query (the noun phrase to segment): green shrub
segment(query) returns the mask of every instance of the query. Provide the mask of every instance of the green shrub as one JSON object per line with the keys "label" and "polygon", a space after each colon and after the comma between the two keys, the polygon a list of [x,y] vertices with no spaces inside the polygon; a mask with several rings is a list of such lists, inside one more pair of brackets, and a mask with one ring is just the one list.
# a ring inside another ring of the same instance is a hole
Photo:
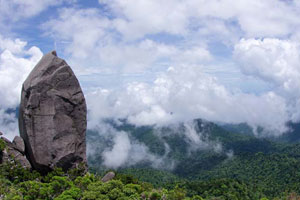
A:
{"label": "green shrub", "polygon": [[50,172],[46,175],[42,177],[42,181],[45,182],[50,182],[53,177],[56,176],[63,176],[64,174],[63,170],[61,169],[63,168],[55,168],[54,170]]}
{"label": "green shrub", "polygon": [[5,141],[3,141],[0,137],[0,153],[5,149],[6,145]]}
{"label": "green shrub", "polygon": [[75,187],[71,187],[70,189],[64,191],[64,192],[54,199],[55,200],[79,200],[81,198],[82,194],[81,190],[79,188]]}
{"label": "green shrub", "polygon": [[161,199],[162,195],[157,191],[152,191],[150,194],[150,195],[149,199],[152,200],[157,200]]}
{"label": "green shrub", "polygon": [[95,182],[96,179],[94,175],[92,174],[87,173],[85,176],[78,176],[74,181],[75,185],[81,189],[82,190],[86,190],[89,184],[92,184],[90,183]]}
{"label": "green shrub", "polygon": [[168,199],[177,200],[183,200],[185,198],[186,194],[185,190],[181,188],[178,187],[178,185],[173,189],[175,190],[171,190],[167,193],[167,197]]}
{"label": "green shrub", "polygon": [[196,195],[192,197],[192,200],[205,200],[201,197],[202,196]]}

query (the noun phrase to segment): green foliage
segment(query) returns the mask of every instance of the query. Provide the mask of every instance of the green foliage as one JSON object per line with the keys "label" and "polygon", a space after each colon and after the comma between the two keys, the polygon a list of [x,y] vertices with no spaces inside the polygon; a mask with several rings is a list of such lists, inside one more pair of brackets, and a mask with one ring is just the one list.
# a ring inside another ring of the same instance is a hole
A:
{"label": "green foliage", "polygon": [[169,191],[167,194],[167,198],[169,199],[178,200],[182,200],[184,199],[186,195],[186,191],[183,189],[179,187],[178,188],[178,184],[174,189]]}
{"label": "green foliage", "polygon": [[119,179],[124,183],[137,183],[137,179],[138,180],[151,183],[154,187],[159,187],[163,186],[166,187],[166,184],[170,183],[174,183],[179,181],[182,179],[168,171],[166,171],[148,168],[126,168],[128,169],[123,169],[118,172],[122,173],[116,176],[118,177],[115,177]]}
{"label": "green foliage", "polygon": [[124,186],[123,191],[127,196],[130,196],[136,193],[140,194],[142,191],[142,186],[137,184],[128,184]]}
{"label": "green foliage", "polygon": [[69,170],[68,173],[68,177],[73,180],[75,179],[79,176],[81,176],[85,174],[86,172],[86,167],[85,165],[87,164],[81,163],[77,166],[78,167]]}
{"label": "green foliage", "polygon": [[117,174],[116,179],[120,180],[125,184],[134,183],[138,183],[138,179],[133,176],[134,175],[124,174]]}
{"label": "green foliage", "polygon": [[88,174],[86,174],[83,176],[78,176],[74,181],[75,185],[81,189],[82,190],[86,190],[89,185],[93,182],[95,182],[96,179],[94,175],[92,174],[86,173]]}
{"label": "green foliage", "polygon": [[231,200],[238,199],[250,200],[251,199],[257,199],[253,192],[251,191],[245,183],[231,179],[214,179],[216,180],[202,181],[186,181],[181,183],[180,186],[186,189],[187,193],[190,196],[196,196],[198,195],[206,199],[214,197],[215,198],[219,198]]}
{"label": "green foliage", "polygon": [[0,177],[0,194],[4,194],[9,192],[10,189],[13,185],[9,180],[3,177]]}
{"label": "green foliage", "polygon": [[192,200],[204,200],[201,196],[197,195],[193,196]]}
{"label": "green foliage", "polygon": [[10,181],[16,184],[24,181],[31,180],[39,179],[40,178],[40,174],[36,171],[30,171],[20,166],[19,164],[15,163],[6,162],[0,165],[0,177],[5,177]]}
{"label": "green foliage", "polygon": [[[117,174],[115,179],[105,183],[101,182],[101,177],[88,173],[82,176],[75,177],[67,173],[63,173],[61,169],[57,169],[44,176],[42,176],[37,173],[32,173],[35,175],[29,176],[30,171],[25,169],[21,170],[19,166],[11,167],[10,170],[5,165],[3,170],[1,166],[1,170],[0,179],[0,191],[2,196],[1,198],[5,200],[91,200],[134,200],[138,199],[153,200],[202,200],[202,196],[208,199],[212,197],[226,197],[223,199],[247,199],[238,192],[234,193],[234,189],[239,188],[242,192],[244,188],[237,183],[228,181],[209,183],[184,182],[184,181],[178,183],[175,187],[169,186],[171,189],[155,189],[151,184],[144,182],[140,182],[135,178],[129,175],[123,174]],[[18,181],[12,180],[15,175],[19,175]],[[28,177],[28,181],[24,179]]]}
{"label": "green foliage", "polygon": [[26,181],[21,183],[17,186],[19,186],[19,190],[25,200],[46,199],[51,199],[51,193],[53,192],[50,187],[49,184],[38,182],[40,181]]}
{"label": "green foliage", "polygon": [[55,200],[79,200],[81,198],[82,194],[81,190],[79,190],[81,189],[76,187],[72,187],[69,189],[64,191],[64,192],[54,199]]}
{"label": "green foliage", "polygon": [[162,195],[157,191],[152,191],[149,196],[149,199],[152,200],[157,200],[161,199]]}
{"label": "green foliage", "polygon": [[51,182],[49,184],[52,190],[56,191],[58,193],[62,193],[64,191],[68,189],[72,186],[73,186],[73,182],[72,182],[67,178],[69,177],[54,176],[51,180]]}
{"label": "green foliage", "polygon": [[56,176],[60,176],[64,175],[64,173],[62,169],[60,168],[55,168],[54,170],[50,172],[46,175],[42,177],[42,181],[45,182],[50,182],[53,177]]}
{"label": "green foliage", "polygon": [[6,145],[6,144],[0,137],[0,153],[5,149]]}

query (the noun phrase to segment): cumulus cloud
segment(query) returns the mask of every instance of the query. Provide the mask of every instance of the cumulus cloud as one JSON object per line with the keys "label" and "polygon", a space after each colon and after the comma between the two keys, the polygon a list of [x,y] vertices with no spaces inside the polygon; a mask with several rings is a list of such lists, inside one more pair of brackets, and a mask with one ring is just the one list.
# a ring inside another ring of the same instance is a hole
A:
{"label": "cumulus cloud", "polygon": [[[132,0],[128,1],[116,0],[99,0],[100,3],[108,5],[117,17],[115,21],[116,28],[128,38],[140,38],[147,34],[155,34],[161,32],[165,32],[170,34],[185,35],[195,29],[189,29],[191,20],[204,20],[212,22],[216,19],[220,19],[228,24],[223,30],[229,30],[230,24],[236,22],[239,26],[241,31],[245,32],[247,36],[252,37],[280,36],[289,34],[295,30],[295,27],[299,27],[298,17],[299,5],[293,2],[266,0],[268,1],[250,0],[244,0],[237,2],[233,0],[214,0],[210,1],[202,0],[193,0],[179,1],[168,0],[162,2],[158,0],[150,1],[139,1],[138,3]],[[195,27],[201,29],[211,29],[215,24],[213,23],[207,23]],[[191,28],[195,28],[192,24]]]}
{"label": "cumulus cloud", "polygon": [[[10,108],[15,109],[18,105],[20,101],[20,96],[22,84],[30,72],[42,56],[43,55],[39,48],[35,47],[26,48],[27,43],[19,39],[11,40],[13,39],[5,38],[0,35],[0,78],[1,82],[0,87],[0,102],[1,118],[0,127],[3,131],[4,134],[8,134],[11,139],[12,135],[12,127],[16,126],[14,130],[17,129],[17,125],[16,120],[13,120],[12,115],[4,112]],[[14,135],[18,135],[18,131],[14,131]]]}
{"label": "cumulus cloud", "polygon": [[257,77],[258,77],[266,81],[271,82],[277,87],[282,87],[286,90],[293,90],[292,86],[293,87],[299,85],[300,79],[299,80],[300,73],[299,62],[300,64],[299,44],[291,41],[277,39],[267,38],[262,40],[256,39],[247,39],[249,40],[242,39],[239,43],[235,45],[235,49],[234,53],[236,60],[240,63],[243,73]]}
{"label": "cumulus cloud", "polygon": [[273,88],[273,92],[277,95],[282,97],[286,101],[288,109],[288,113],[291,120],[296,122],[300,120],[300,79],[300,47],[298,42],[294,42],[290,40],[283,40],[271,38],[267,38],[262,40],[258,39],[242,39],[239,43],[235,45],[234,56],[240,66],[243,73],[260,79],[271,84]]}
{"label": "cumulus cloud", "polygon": [[[156,0],[150,1],[140,1],[100,0],[101,8],[83,8],[77,7],[60,9],[56,18],[51,19],[43,24],[43,29],[47,35],[52,37],[63,50],[70,64],[75,67],[77,74],[110,73],[138,73],[163,71],[169,66],[180,63],[191,65],[197,65],[205,63],[215,62],[213,54],[207,49],[212,49],[216,52],[224,45],[230,50],[241,37],[285,37],[294,36],[300,26],[297,14],[300,8],[298,4],[291,2],[269,0],[265,1],[253,0],[245,0],[237,2],[230,0],[197,1],[193,0],[182,1],[178,0],[168,0],[163,2]],[[230,61],[230,52],[227,52],[228,57]]]}
{"label": "cumulus cloud", "polygon": [[114,24],[117,30],[123,34],[129,39],[140,38],[147,34],[153,34],[161,32],[166,32],[172,34],[182,34],[185,32],[185,28],[188,21],[186,10],[186,7],[177,1],[173,1],[169,0],[161,2],[157,1],[141,1],[137,2],[131,1],[121,1],[116,0],[112,1],[98,1],[101,3],[105,3],[111,8],[113,13],[119,17],[115,21],[114,19]]}
{"label": "cumulus cloud", "polygon": [[94,48],[105,44],[105,42],[109,42],[111,36],[109,34],[109,20],[101,15],[97,9],[85,9],[65,8],[60,10],[58,19],[57,17],[47,22],[42,26],[47,34],[66,43],[65,44],[65,49],[66,53],[73,55],[73,57],[80,59],[80,58],[85,59],[89,58],[93,51],[98,50]]}
{"label": "cumulus cloud", "polygon": [[26,18],[34,16],[40,13],[49,7],[52,6],[58,5],[65,1],[71,2],[70,1],[72,0],[56,0],[58,1],[46,0],[41,1],[35,0],[12,0],[8,1],[4,0],[0,0],[0,12],[1,20],[6,20],[15,21],[24,18]]}
{"label": "cumulus cloud", "polygon": [[42,53],[38,47],[32,47],[28,49],[25,48],[27,43],[18,39],[14,40],[9,39],[5,39],[0,36],[0,48],[1,52],[0,57],[0,78],[1,82],[0,89],[1,98],[0,103],[1,107],[8,108],[14,108],[19,102],[21,87],[22,84],[25,79],[34,66],[39,60],[42,56]]}
{"label": "cumulus cloud", "polygon": [[285,99],[273,92],[269,92],[261,95],[247,94],[239,92],[232,92],[219,83],[216,78],[202,72],[201,67],[187,67],[181,66],[169,68],[167,72],[157,77],[153,84],[139,83],[132,83],[116,93],[108,90],[100,90],[88,97],[88,104],[91,118],[91,125],[103,118],[128,118],[129,122],[139,125],[150,125],[154,124],[163,125],[176,122],[180,122],[197,118],[203,118],[210,121],[218,121],[230,123],[237,123],[246,122],[254,128],[261,126],[266,128],[272,134],[279,134],[287,130],[284,123],[289,119],[286,112],[286,108]]}
{"label": "cumulus cloud", "polygon": [[[60,10],[58,18],[49,21],[43,24],[43,28],[47,34],[54,38],[59,43],[65,44],[64,52],[74,66],[81,66],[82,73],[87,72],[87,68],[94,68],[90,72],[94,73],[96,69],[98,72],[121,73],[142,73],[146,70],[165,68],[165,63],[176,62],[187,62],[192,64],[196,64],[210,61],[212,56],[203,43],[189,44],[191,45],[181,47],[159,41],[154,38],[147,37],[137,40],[128,41],[125,34],[119,31],[114,18],[110,18],[103,14],[100,10],[94,9],[86,9],[66,8]],[[126,25],[126,29],[129,29]]]}

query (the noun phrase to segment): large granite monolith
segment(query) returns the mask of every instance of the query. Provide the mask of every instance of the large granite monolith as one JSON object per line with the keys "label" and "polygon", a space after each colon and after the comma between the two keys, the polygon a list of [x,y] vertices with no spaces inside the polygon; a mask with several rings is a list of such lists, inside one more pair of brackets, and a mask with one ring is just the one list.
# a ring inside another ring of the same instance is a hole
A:
{"label": "large granite monolith", "polygon": [[57,56],[55,50],[43,56],[34,68],[25,81],[22,88],[19,121],[20,134],[25,143],[25,153],[33,168],[42,173],[46,173],[56,167],[60,167],[66,170],[76,167],[79,163],[83,163],[86,167],[86,140],[85,140],[87,121],[86,120],[87,112],[85,99],[78,81],[69,65],[62,59]]}

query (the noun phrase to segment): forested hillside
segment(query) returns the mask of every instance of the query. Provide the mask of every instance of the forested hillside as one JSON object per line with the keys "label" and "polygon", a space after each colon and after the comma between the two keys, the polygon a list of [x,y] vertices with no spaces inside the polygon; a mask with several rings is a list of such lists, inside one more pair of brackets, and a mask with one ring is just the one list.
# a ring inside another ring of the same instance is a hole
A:
{"label": "forested hillside", "polygon": [[[35,171],[31,171],[20,166],[12,161],[0,164],[0,199],[7,200],[53,200],[51,199],[60,200],[131,200],[142,199],[157,200],[161,199],[172,200],[192,200],[213,199],[217,198],[226,199],[253,199],[253,195],[243,183],[237,181],[224,179],[215,181],[199,182],[186,182],[180,179],[175,185],[166,185],[163,187],[156,187],[149,183],[137,179],[130,175],[119,173],[111,180],[104,182],[101,178],[103,174],[85,172],[83,168],[73,169],[63,173],[62,169],[58,168],[48,174],[42,175]],[[5,149],[4,143],[0,138],[1,146],[0,157]]]}
{"label": "forested hillside", "polygon": [[[12,163],[8,164],[2,164],[0,169],[0,198],[4,200],[53,200],[51,199],[60,200],[134,200],[138,199],[151,200],[202,200],[225,199],[223,200],[255,199],[268,200],[261,190],[257,190],[244,182],[233,179],[214,179],[206,181],[191,181],[180,179],[172,181],[172,184],[166,184],[163,186],[153,185],[150,183],[142,181],[130,175],[122,173],[118,173],[114,179],[107,182],[100,181],[103,174],[84,173],[80,168],[71,170],[65,173],[61,169],[57,169],[43,176],[35,171],[30,171]],[[274,199],[294,199],[299,198],[296,193],[291,193],[285,192]],[[151,170],[147,170],[142,173],[154,176],[161,172],[156,173]],[[169,175],[161,173],[162,177]]]}
{"label": "forested hillside", "polygon": [[[142,161],[130,166],[123,166],[117,169],[120,172],[133,175],[141,180],[152,183],[155,187],[175,187],[177,182],[190,193],[194,194],[195,190],[205,198],[204,192],[212,193],[213,191],[208,192],[206,188],[213,188],[204,185],[224,183],[225,186],[215,187],[216,190],[221,190],[222,187],[229,189],[227,185],[236,184],[243,188],[253,196],[250,199],[283,197],[293,192],[300,193],[300,187],[299,183],[300,177],[300,144],[287,142],[286,137],[281,140],[277,139],[257,138],[246,129],[245,133],[245,126],[240,127],[234,129],[225,128],[210,122],[206,122],[202,120],[195,120],[193,124],[194,129],[203,143],[204,148],[191,148],[192,144],[184,133],[188,127],[182,125],[175,128],[165,127],[158,129],[150,126],[138,127],[125,123],[118,125],[112,123],[115,129],[119,131],[125,131],[134,139],[146,145],[151,153],[158,156],[163,156],[166,163],[173,162],[175,163],[172,169],[160,167],[153,167],[147,162]],[[106,169],[102,162],[101,149],[97,153],[89,157],[90,168],[97,171]],[[88,141],[93,140],[94,145],[101,138],[96,131],[88,133]],[[113,144],[108,142],[105,144]]]}

